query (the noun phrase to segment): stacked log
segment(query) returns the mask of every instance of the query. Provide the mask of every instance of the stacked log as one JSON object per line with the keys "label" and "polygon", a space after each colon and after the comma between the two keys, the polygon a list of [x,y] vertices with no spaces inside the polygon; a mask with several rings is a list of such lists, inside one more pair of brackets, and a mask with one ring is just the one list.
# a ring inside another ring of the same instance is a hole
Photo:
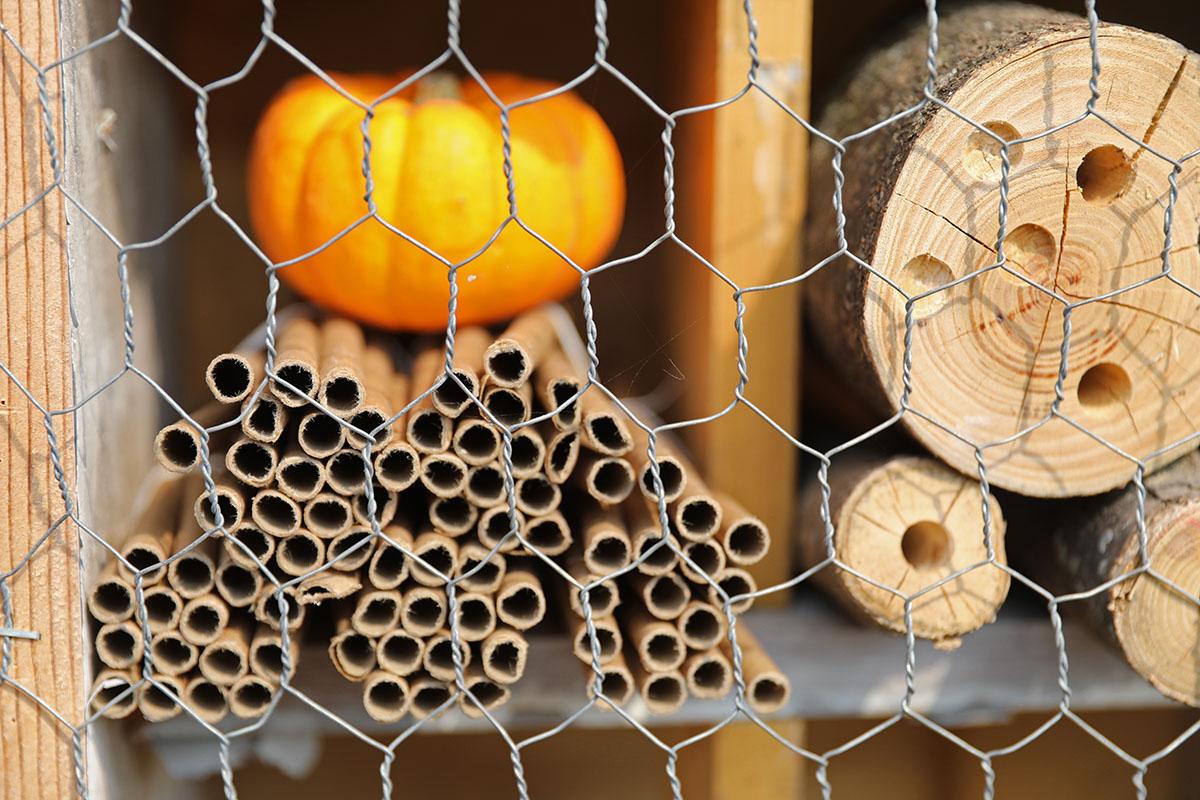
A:
{"label": "stacked log", "polygon": [[[714,494],[683,456],[660,442],[657,464],[671,512],[670,535],[664,539],[652,512],[654,488],[646,434],[596,387],[573,399],[588,383],[563,354],[549,313],[541,309],[518,318],[497,337],[480,327],[458,330],[449,370],[440,346],[420,348],[407,368],[397,368],[390,345],[344,319],[293,319],[280,328],[274,374],[262,390],[265,360],[258,354],[226,353],[212,360],[205,375],[215,401],[192,418],[209,427],[237,418],[238,422],[211,434],[215,504],[197,475],[203,432],[188,421],[166,426],[155,439],[158,461],[168,470],[185,475],[159,490],[179,513],[143,524],[127,541],[122,553],[136,570],[169,564],[142,577],[165,574],[178,595],[177,628],[214,651],[209,657],[163,646],[154,658],[180,656],[177,674],[215,676],[244,650],[249,664],[253,641],[280,630],[279,590],[263,569],[287,584],[288,628],[296,639],[312,606],[328,608],[334,622],[327,655],[343,678],[361,684],[363,707],[384,724],[437,713],[455,701],[468,716],[500,708],[526,669],[529,629],[540,623],[553,599],[583,614],[574,592],[547,600],[540,577],[549,558],[584,584],[626,569],[640,552],[654,551],[634,572],[593,589],[590,596],[605,667],[622,681],[607,699],[623,704],[637,688],[652,711],[671,711],[690,693],[705,698],[724,694],[732,683],[719,590],[742,596],[755,588],[745,566],[763,558],[770,543],[766,528],[731,498]],[[108,603],[127,611],[135,602],[103,581],[94,588],[94,616],[107,626]],[[657,660],[656,631],[677,644],[679,659]],[[581,616],[569,630],[577,653],[591,652]],[[678,561],[662,566],[669,538],[702,572]],[[140,653],[130,652],[109,667],[137,667]],[[668,608],[660,604],[659,584],[679,593]],[[207,703],[215,693],[206,686],[186,695]],[[511,499],[505,477],[506,448],[513,478]],[[459,665],[471,697],[457,691]],[[227,698],[234,714],[254,711]],[[278,683],[258,687],[269,700]]]}

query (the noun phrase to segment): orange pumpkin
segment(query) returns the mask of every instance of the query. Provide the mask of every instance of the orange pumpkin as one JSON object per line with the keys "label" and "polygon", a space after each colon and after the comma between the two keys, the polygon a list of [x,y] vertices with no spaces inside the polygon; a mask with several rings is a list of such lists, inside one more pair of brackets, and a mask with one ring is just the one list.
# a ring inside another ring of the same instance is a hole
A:
{"label": "orange pumpkin", "polygon": [[[477,84],[437,74],[378,104],[370,129],[374,200],[381,218],[455,264],[480,251],[508,213],[498,110]],[[264,252],[277,263],[310,253],[366,215],[361,126],[365,113],[315,76],[305,76],[287,85],[268,107],[255,134],[247,175],[251,222]],[[513,110],[510,117],[513,171],[520,219],[585,269],[599,264],[614,243],[622,221],[625,192],[622,164],[613,136],[597,113],[573,94],[566,93]],[[435,330],[446,326],[449,287],[447,266],[370,218],[329,247],[279,271],[280,276],[316,304],[374,325],[395,330]],[[578,286],[579,273],[512,221],[486,251],[458,270],[458,321],[463,325],[499,320],[565,294]],[[509,103],[548,91],[555,84],[508,74],[486,74],[485,78],[502,102]],[[382,75],[333,75],[347,92],[366,103],[382,95],[401,79]]]}

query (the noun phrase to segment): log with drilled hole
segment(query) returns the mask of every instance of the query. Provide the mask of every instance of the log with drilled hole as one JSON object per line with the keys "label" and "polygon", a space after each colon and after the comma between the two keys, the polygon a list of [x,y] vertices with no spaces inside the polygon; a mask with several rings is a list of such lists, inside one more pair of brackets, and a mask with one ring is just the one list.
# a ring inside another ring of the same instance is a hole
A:
{"label": "log with drilled hole", "polygon": [[[929,450],[963,473],[975,474],[978,444],[994,485],[1034,496],[1090,495],[1124,485],[1135,471],[1131,456],[1158,466],[1179,455],[1158,452],[1192,433],[1200,416],[1200,393],[1185,390],[1200,370],[1196,296],[1180,285],[1200,286],[1197,240],[1200,196],[1183,190],[1175,202],[1169,261],[1172,279],[1150,280],[1164,271],[1164,212],[1169,205],[1171,165],[1157,154],[1180,159],[1200,143],[1200,57],[1163,37],[1116,25],[1101,25],[1098,115],[1080,119],[1089,104],[1090,55],[1086,20],[1029,6],[999,3],[970,6],[942,18],[935,96],[979,127],[935,103],[847,144],[843,162],[846,246],[879,275],[842,256],[815,274],[807,300],[817,338],[879,412],[889,414],[902,407],[907,299],[921,297],[912,304],[911,391],[904,423]],[[818,124],[835,139],[856,133],[918,102],[925,79],[926,30],[918,23],[896,44],[869,56]],[[837,253],[832,146],[814,146],[810,261]],[[986,268],[998,263],[1001,139],[1007,140],[1009,190],[1004,267]],[[1058,418],[1052,414],[1066,330],[1070,341]],[[1176,182],[1186,187],[1197,167],[1186,162]],[[1065,304],[1077,304],[1064,326]]]}
{"label": "log with drilled hole", "polygon": [[[999,565],[1006,564],[1004,517],[994,496],[989,496],[986,537],[982,485],[927,457],[863,454],[835,457],[828,476],[830,490],[829,520],[833,525],[832,550],[840,565],[848,566],[853,573],[829,562],[816,573],[815,581],[854,616],[899,633],[906,633],[905,598],[910,597],[913,635],[931,640],[941,649],[954,649],[965,635],[993,621],[1008,592],[1010,577]],[[821,512],[820,484],[813,480],[802,495],[798,550],[805,569],[826,562],[830,553]]]}
{"label": "log with drilled hole", "polygon": [[1200,706],[1200,645],[1200,606],[1194,598],[1200,578],[1200,455],[1194,452],[1145,479],[1144,520],[1149,571],[1144,572],[1137,518],[1139,494],[1135,485],[1092,499],[1068,512],[1048,540],[1042,537],[1024,552],[1017,565],[1057,595],[1090,592],[1120,578],[1125,579],[1063,607],[1066,613],[1078,612],[1097,630],[1117,644],[1132,667],[1165,696],[1193,706]]}

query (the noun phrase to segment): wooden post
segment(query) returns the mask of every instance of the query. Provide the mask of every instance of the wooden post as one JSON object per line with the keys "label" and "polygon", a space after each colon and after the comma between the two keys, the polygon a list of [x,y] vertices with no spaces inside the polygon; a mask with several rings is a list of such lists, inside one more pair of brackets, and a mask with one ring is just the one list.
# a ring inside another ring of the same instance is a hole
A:
{"label": "wooden post", "polygon": [[[752,91],[730,106],[689,118],[679,124],[676,173],[680,181],[678,235],[742,288],[783,280],[801,271],[800,234],[806,199],[807,135],[803,128],[761,92]],[[753,413],[740,407],[722,419],[689,430],[688,437],[712,485],[734,496],[769,525],[779,544],[752,571],[759,586],[770,586],[791,577],[788,539],[798,450]],[[680,288],[668,313],[675,315],[677,330],[700,320],[689,332],[681,363],[688,380],[680,412],[689,418],[711,414],[731,402],[737,382],[736,308],[730,289],[688,256],[678,258],[673,283]],[[797,433],[800,362],[800,288],[795,286],[745,296],[750,380],[746,396],[787,431]],[[680,3],[674,16],[694,28],[678,42],[692,66],[683,102],[698,104],[733,95],[745,84],[749,65],[745,16],[740,3],[703,3],[703,13]],[[753,6],[759,29],[760,82],[798,114],[807,114],[811,10],[808,2],[762,0]],[[759,602],[783,603],[784,595],[772,595]]]}
{"label": "wooden post", "polygon": [[[53,411],[70,405],[73,397],[65,222],[62,196],[55,190],[1,231],[3,299],[0,303],[0,361],[43,407]],[[83,678],[78,540],[75,526],[65,522],[35,551],[30,561],[9,580],[14,628],[39,633],[40,639],[13,638],[9,676],[73,724],[81,719]],[[0,570],[6,571],[18,564],[65,510],[53,469],[43,416],[10,379],[2,377],[0,392],[0,485],[7,487],[0,500]],[[63,798],[75,794],[72,731],[11,685],[0,682],[0,787],[5,798]],[[3,218],[7,219],[53,182],[35,71],[7,41],[0,48],[0,63],[3,67],[2,167]],[[2,0],[0,18],[31,60],[42,66],[58,58],[57,0]],[[74,487],[74,431],[71,417],[58,417],[53,426],[67,486]],[[55,131],[62,159],[62,127]],[[54,105],[55,123],[61,123],[60,106]],[[52,104],[58,92],[50,85]]]}

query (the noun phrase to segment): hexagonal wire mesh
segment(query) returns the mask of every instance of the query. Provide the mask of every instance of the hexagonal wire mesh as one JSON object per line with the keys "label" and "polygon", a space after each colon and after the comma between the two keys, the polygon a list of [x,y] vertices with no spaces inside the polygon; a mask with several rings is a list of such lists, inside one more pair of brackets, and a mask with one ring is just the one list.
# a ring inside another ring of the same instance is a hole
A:
{"label": "hexagonal wire mesh", "polygon": [[[44,422],[53,470],[66,511],[0,579],[0,597],[3,601],[3,656],[0,660],[0,683],[20,695],[21,702],[34,703],[73,734],[75,770],[78,795],[88,797],[84,741],[90,727],[110,705],[120,702],[145,683],[152,684],[179,702],[173,687],[161,681],[152,656],[143,578],[158,564],[137,569],[78,517],[72,489],[65,478],[53,424],[56,417],[73,415],[106,391],[122,376],[130,373],[146,383],[183,418],[203,429],[201,462],[204,485],[210,493],[215,489],[209,449],[210,438],[221,430],[239,424],[241,418],[204,429],[136,362],[133,335],[135,323],[127,271],[127,257],[135,250],[154,247],[171,238],[187,221],[206,210],[218,216],[262,263],[268,282],[264,344],[267,355],[267,371],[272,374],[275,357],[276,299],[279,288],[278,270],[291,264],[300,264],[372,218],[446,267],[449,290],[449,322],[445,338],[445,370],[438,383],[448,380],[463,384],[450,368],[455,348],[458,272],[494,242],[506,226],[519,226],[578,272],[585,325],[588,382],[582,391],[602,392],[621,408],[648,434],[648,453],[658,499],[657,508],[661,530],[669,530],[666,505],[655,459],[656,438],[663,432],[704,424],[743,405],[796,447],[819,462],[818,480],[822,491],[821,517],[824,524],[827,557],[820,563],[782,583],[756,590],[749,598],[783,591],[809,580],[816,572],[840,567],[865,582],[895,596],[903,602],[906,650],[904,665],[905,689],[893,716],[838,747],[823,753],[812,752],[782,736],[753,710],[747,702],[737,618],[731,606],[747,596],[731,597],[667,537],[660,546],[668,547],[703,576],[723,602],[733,656],[734,700],[727,716],[699,734],[673,744],[664,740],[614,703],[613,707],[626,724],[662,751],[673,796],[680,797],[683,792],[676,768],[680,751],[703,740],[737,719],[747,719],[764,730],[781,746],[815,765],[816,777],[826,798],[833,792],[826,772],[831,761],[907,718],[921,724],[979,760],[984,776],[984,798],[994,796],[993,759],[1027,746],[1063,720],[1069,720],[1129,765],[1138,797],[1146,797],[1145,776],[1150,766],[1170,754],[1200,729],[1199,721],[1161,749],[1145,757],[1132,756],[1072,711],[1067,649],[1059,609],[1062,604],[1084,600],[1141,574],[1152,577],[1192,603],[1200,604],[1199,598],[1154,570],[1148,552],[1144,507],[1147,493],[1143,482],[1147,461],[1192,441],[1199,432],[1139,459],[1124,452],[1060,410],[1067,374],[1072,313],[1086,304],[1101,302],[1154,281],[1171,281],[1183,291],[1196,292],[1171,273],[1173,216],[1179,191],[1178,178],[1185,163],[1200,153],[1198,149],[1177,160],[1158,152],[1109,121],[1097,107],[1102,66],[1098,41],[1098,18],[1093,0],[1086,3],[1091,53],[1090,99],[1075,119],[1019,139],[1007,140],[944,102],[936,93],[938,69],[938,14],[936,1],[927,2],[927,77],[919,103],[836,142],[783,102],[759,80],[758,30],[751,1],[745,0],[743,8],[749,45],[746,54],[746,80],[744,86],[731,96],[704,105],[668,111],[657,105],[639,86],[608,61],[607,7],[603,0],[595,2],[595,49],[592,64],[575,78],[546,93],[506,105],[497,98],[460,44],[460,1],[448,0],[446,48],[438,57],[371,103],[363,103],[339,86],[337,81],[275,31],[276,8],[269,0],[262,2],[261,38],[241,70],[205,85],[197,84],[130,26],[132,2],[123,0],[115,29],[53,63],[36,64],[7,27],[2,29],[6,46],[12,48],[36,75],[42,141],[52,164],[54,180],[3,221],[4,229],[57,192],[117,249],[117,265],[124,311],[124,364],[121,370],[93,392],[68,408],[49,409],[17,378],[7,364],[0,365],[10,381]],[[754,92],[773,102],[798,125],[833,147],[832,167],[836,177],[833,203],[837,221],[838,251],[784,281],[765,285],[739,286],[678,236],[675,219],[675,153],[671,142],[678,120],[688,115],[709,113],[739,101]],[[363,174],[365,203],[363,216],[316,250],[290,261],[274,264],[218,202],[210,157],[206,116],[211,91],[244,80],[267,48],[280,49],[362,111]],[[743,327],[746,295],[801,283],[839,258],[847,258],[904,297],[905,309],[903,388],[899,411],[884,423],[826,452],[819,452],[793,436],[746,398],[748,341]],[[1009,149],[1045,137],[1091,117],[1109,126],[1114,132],[1172,166],[1163,214],[1162,272],[1095,298],[1073,299],[1040,285],[1008,267],[1004,252],[1009,210]],[[509,119],[513,110],[568,91],[601,72],[621,83],[662,121],[662,143],[666,162],[663,175],[665,225],[662,233],[641,251],[585,271],[523,220],[516,199]],[[888,276],[855,255],[847,245],[842,191],[845,181],[841,165],[848,145],[931,106],[943,109],[995,142],[1000,154],[998,229],[994,250],[997,260],[947,284],[917,294],[907,293]],[[76,199],[64,185],[55,119],[56,109],[49,90],[66,65],[102,44],[123,37],[160,63],[194,94],[198,160],[206,197],[153,242],[121,242],[95,214]],[[982,751],[913,708],[916,654],[912,615],[914,602],[972,570],[990,567],[1002,570],[1040,596],[1047,604],[1058,655],[1058,685],[1062,694],[1056,713],[1025,737],[1006,748]],[[974,449],[982,501],[982,530],[988,558],[959,570],[909,595],[882,584],[835,558],[828,475],[831,458],[897,425],[905,415],[916,415]],[[638,259],[666,242],[682,248],[727,286],[736,311],[738,382],[728,405],[714,417],[687,420],[650,427],[638,419],[597,377],[598,360],[590,281],[600,272]],[[1135,469],[1133,480],[1137,493],[1140,564],[1129,573],[1076,594],[1056,596],[1018,571],[997,560],[991,538],[990,493],[985,453],[1042,427],[1055,418],[1062,421],[1127,459]],[[977,443],[909,405],[913,368],[911,355],[914,305],[925,298],[971,280],[992,270],[1003,270],[1043,292],[1061,305],[1063,336],[1053,405],[1045,416],[1003,441]],[[378,104],[442,66],[456,63],[481,87],[495,105],[503,141],[503,174],[507,190],[508,216],[492,234],[483,250],[455,264],[382,217],[376,205],[370,159],[372,117]],[[12,673],[12,639],[37,634],[18,628],[11,601],[11,579],[27,567],[34,555],[64,529],[66,521],[74,521],[82,537],[95,542],[134,573],[138,617],[145,637],[141,676],[139,682],[97,709],[95,694],[87,698],[81,724],[75,725],[22,683]],[[306,704],[315,715],[321,715],[379,752],[382,797],[393,797],[391,767],[398,748],[427,722],[417,721],[397,733],[390,741],[378,741],[308,696],[291,682],[293,667],[288,642],[290,626],[281,623],[291,612],[284,590],[297,585],[304,577],[277,576],[259,561],[264,579],[275,587],[280,612],[283,662],[282,691],[275,695],[265,716],[240,728],[224,731],[206,722],[184,703],[185,711],[210,734],[218,752],[226,797],[237,796],[230,754],[231,742],[260,730],[283,695],[290,694]],[[458,586],[473,573],[452,577],[436,573],[444,580],[450,611],[452,649],[456,689],[482,713],[509,750],[517,795],[528,798],[522,754],[530,746],[568,729],[585,711],[604,699],[599,647],[589,595],[600,579],[583,586],[554,561],[532,546],[528,549],[579,595],[591,645],[594,696],[551,728],[518,741],[468,690],[464,675],[463,648],[456,611]],[[503,430],[504,480],[509,496],[509,530],[505,539],[492,550],[493,555],[511,538],[528,545],[516,521],[512,449],[513,433],[550,417],[557,409],[529,422],[505,426],[476,399],[480,413]],[[362,448],[366,486],[373,487],[372,451],[376,435],[437,387],[429,387],[389,421],[373,431],[353,430],[366,441]],[[174,561],[224,531],[223,509],[213,500],[211,510],[217,524],[200,539],[168,560]],[[373,492],[366,492],[373,539],[387,538],[380,526]],[[643,553],[637,560],[613,574],[628,573],[651,554]],[[364,540],[340,556],[344,559],[372,540]],[[311,396],[308,401],[332,417],[332,412]],[[239,543],[247,558],[258,561],[250,550]],[[266,380],[255,389],[255,398],[266,389]],[[442,706],[447,708],[458,700],[457,693]],[[275,379],[288,388],[296,390],[276,375]],[[350,424],[339,419],[339,424],[350,429]],[[420,559],[406,549],[409,558]]]}

